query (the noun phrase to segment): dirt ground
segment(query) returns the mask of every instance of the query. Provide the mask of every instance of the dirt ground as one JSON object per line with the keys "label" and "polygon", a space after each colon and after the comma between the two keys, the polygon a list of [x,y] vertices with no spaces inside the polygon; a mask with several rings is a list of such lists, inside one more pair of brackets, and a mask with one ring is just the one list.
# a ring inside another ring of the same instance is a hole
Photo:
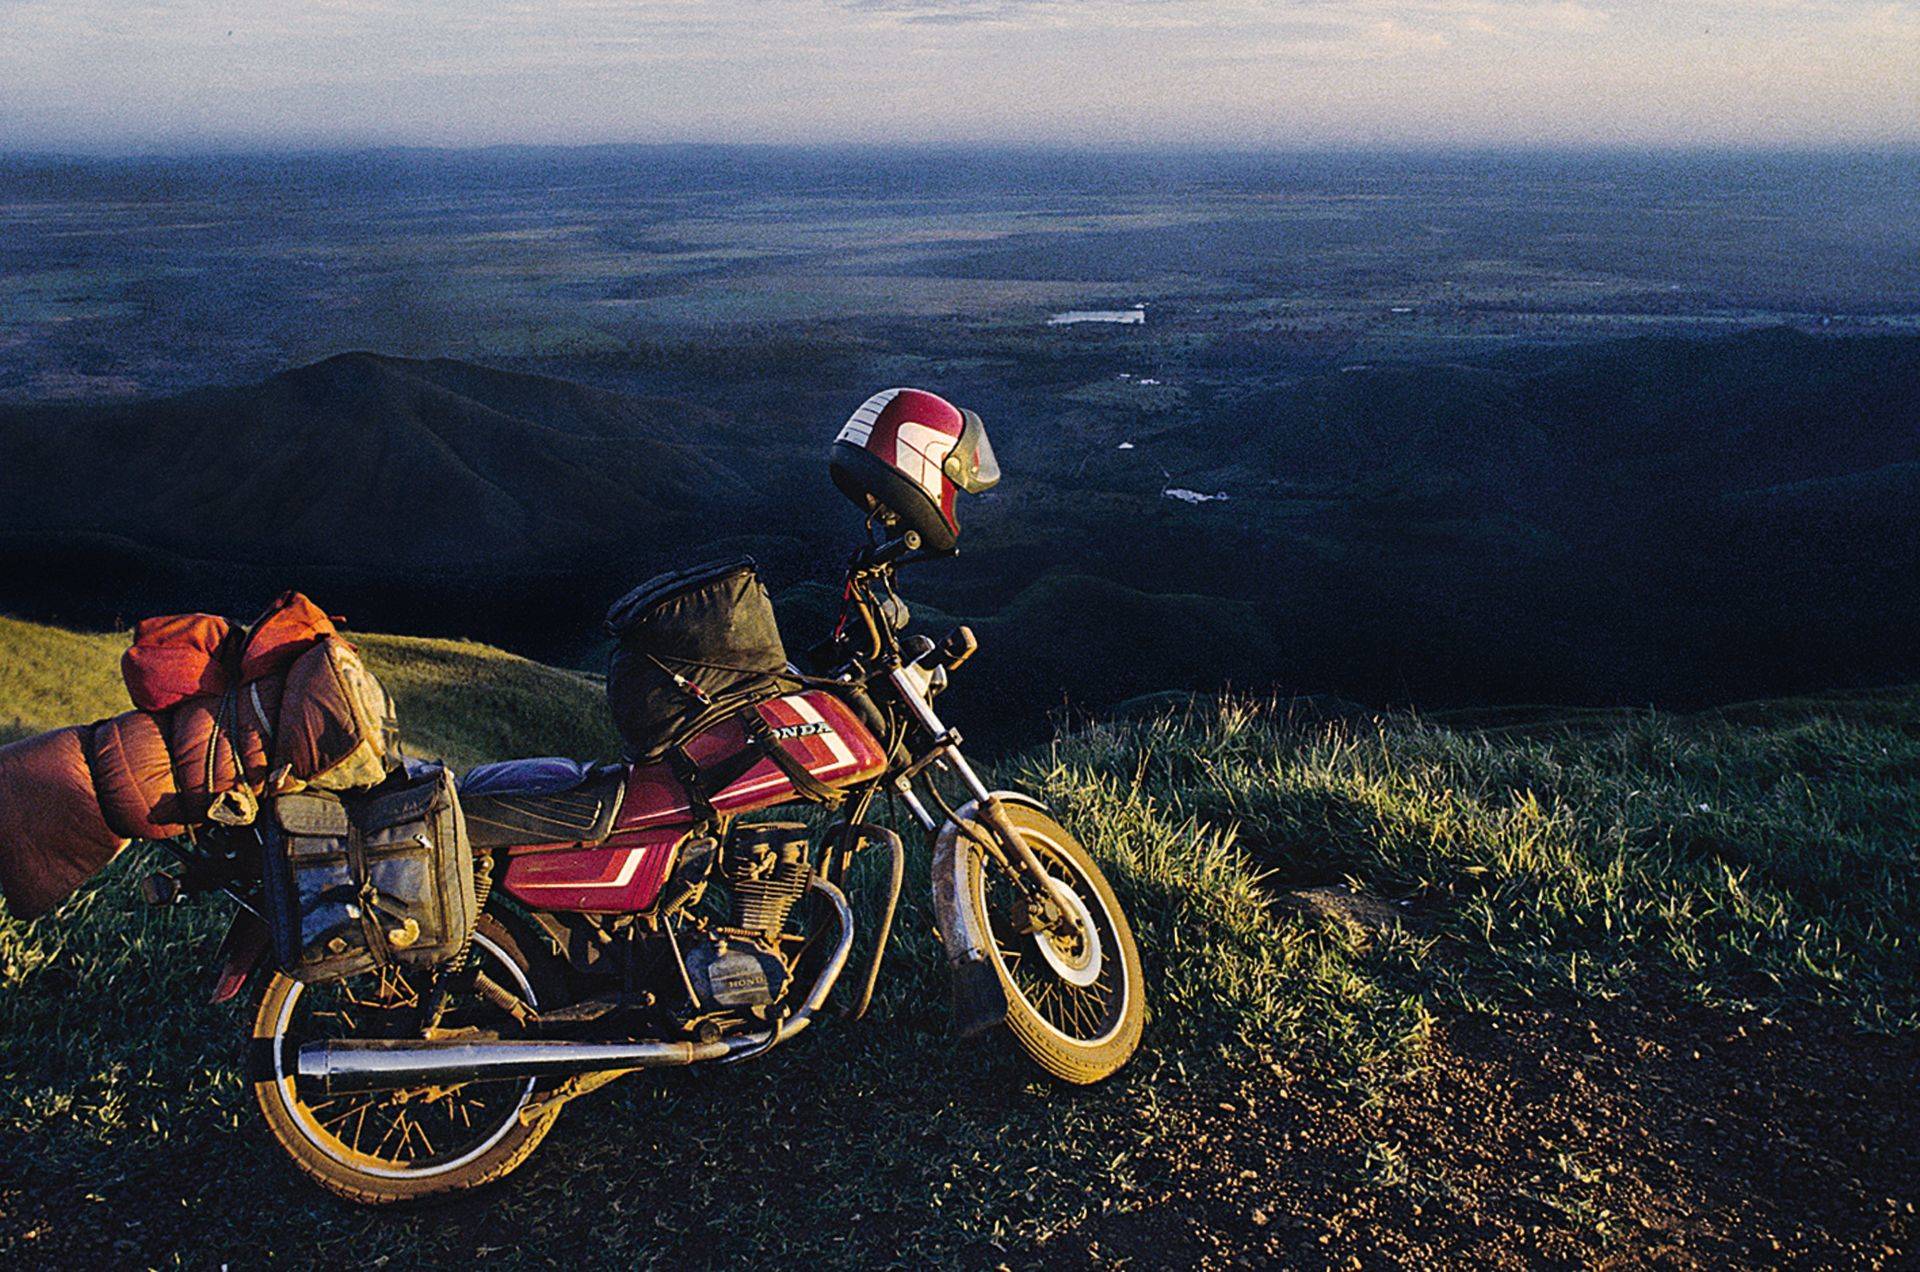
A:
{"label": "dirt ground", "polygon": [[1438,1030],[1429,1066],[1375,1111],[1347,1107],[1327,1093],[1288,1088],[1283,1074],[1265,1099],[1255,1091],[1219,1092],[1206,1128],[1178,1158],[1162,1159],[1150,1198],[1084,1227],[1048,1260],[1140,1266],[1457,1267],[1915,1267],[1920,1219],[1920,1039],[1862,1034],[1844,1021],[1737,1016],[1682,1004],[1663,1009],[1533,1010],[1499,1019],[1469,1018]]}
{"label": "dirt ground", "polygon": [[[1782,1020],[1679,1006],[1533,1009],[1496,1018],[1472,1016],[1437,1028],[1424,1070],[1371,1109],[1277,1069],[1231,1088],[1200,1084],[1159,1092],[1161,1110],[1190,1129],[1129,1163],[1130,1186],[1048,1241],[977,1245],[955,1262],[974,1267],[1433,1267],[1888,1268],[1920,1266],[1920,1098],[1920,1038],[1863,1034],[1840,1018]],[[83,1223],[48,1193],[0,1187],[0,1213],[31,1228],[2,1243],[58,1267],[105,1258],[112,1265],[153,1265],[192,1255],[167,1236],[184,1217],[161,1202],[139,1206],[140,1188],[111,1188],[115,1204],[89,1208]],[[516,1185],[436,1207],[437,1221],[466,1230],[475,1257],[552,1261],[568,1246],[516,1219],[518,1191],[537,1186],[530,1175]],[[709,1266],[716,1253],[694,1230],[651,1229],[646,1247],[672,1264]],[[854,1261],[870,1264],[880,1248],[910,1262],[917,1234],[909,1226],[864,1246]],[[365,1240],[399,1218],[355,1214],[313,1197],[324,1210],[341,1211]],[[298,1241],[267,1258],[304,1263],[321,1250]],[[785,1182],[801,1192],[823,1185],[802,1171]],[[785,1208],[781,1184],[768,1179],[770,1207]]]}

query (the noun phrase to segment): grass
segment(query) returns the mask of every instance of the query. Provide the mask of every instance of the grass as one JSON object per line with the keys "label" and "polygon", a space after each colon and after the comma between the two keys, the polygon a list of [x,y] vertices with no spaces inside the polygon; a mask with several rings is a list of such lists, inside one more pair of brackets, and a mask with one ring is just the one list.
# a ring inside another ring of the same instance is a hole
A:
{"label": "grass", "polygon": [[1876,694],[1855,720],[1845,699],[1825,707],[1783,703],[1766,724],[1632,712],[1534,736],[1463,731],[1401,717],[1361,726],[1298,724],[1282,709],[1250,703],[1207,704],[1151,719],[1094,725],[1056,744],[1038,773],[1060,804],[1084,820],[1111,820],[1119,809],[1231,838],[1270,889],[1345,880],[1358,891],[1402,904],[1421,940],[1384,943],[1364,961],[1342,960],[1356,1001],[1376,1005],[1403,993],[1404,1038],[1417,1041],[1418,1021],[1448,1005],[1493,1005],[1550,991],[1610,998],[1659,978],[1711,1003],[1765,1008],[1794,1002],[1839,1006],[1870,1028],[1911,1029],[1920,1023],[1920,963],[1912,933],[1920,924],[1912,845],[1920,835],[1920,704]]}
{"label": "grass", "polygon": [[[407,752],[463,768],[484,760],[538,752],[613,759],[620,745],[605,714],[600,683],[587,676],[542,665],[480,643],[349,632],[368,664],[397,699]],[[118,666],[128,638],[124,633],[86,634],[0,616],[0,743],[72,723],[106,717],[130,709]]]}
{"label": "grass", "polygon": [[[152,1265],[390,1259],[437,1264],[510,1254],[524,1261],[636,1267],[789,1259],[883,1264],[1030,1260],[1062,1236],[1163,1205],[1155,1162],[1203,1143],[1214,1108],[1271,1109],[1302,1082],[1377,1102],[1421,1067],[1438,1023],[1530,1003],[1680,993],[1733,1008],[1842,1010],[1871,1030],[1912,1030],[1920,1020],[1912,846],[1920,832],[1920,700],[1881,694],[1855,715],[1848,701],[1690,718],[1634,713],[1529,733],[1512,719],[1485,733],[1397,716],[1358,726],[1306,722],[1275,703],[1195,702],[1165,713],[1087,725],[1001,765],[1000,777],[1040,792],[1097,852],[1135,920],[1154,993],[1146,1047],[1114,1084],[1084,1093],[1050,1088],[993,1046],[957,1047],[947,1033],[945,975],[930,929],[924,850],[915,850],[894,952],[867,1024],[830,1022],[754,1066],[625,1080],[571,1108],[548,1144],[505,1190],[445,1206],[378,1216],[336,1205],[299,1183],[267,1142],[238,1076],[243,1013],[202,1000],[218,907],[151,912],[130,895],[140,849],[57,913],[30,925],[0,920],[0,1258],[84,1254]],[[478,646],[369,636],[363,643],[421,747],[465,762],[508,754],[611,751],[595,684]],[[116,710],[112,661],[121,642],[0,620],[0,691],[19,731]],[[1339,882],[1405,917],[1384,929],[1275,906],[1276,895]],[[1353,1187],[1410,1194],[1441,1176],[1415,1150],[1381,1141],[1359,1159]],[[856,898],[870,920],[877,900],[868,886]]]}
{"label": "grass", "polygon": [[77,722],[105,717],[131,708],[117,663],[128,639],[121,635],[85,634],[0,616],[0,744]]}

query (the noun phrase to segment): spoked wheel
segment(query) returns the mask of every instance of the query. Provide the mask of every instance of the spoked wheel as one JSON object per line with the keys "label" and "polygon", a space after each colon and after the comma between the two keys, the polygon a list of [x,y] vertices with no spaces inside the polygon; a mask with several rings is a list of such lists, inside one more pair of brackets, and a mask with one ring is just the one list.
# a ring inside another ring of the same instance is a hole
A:
{"label": "spoked wheel", "polygon": [[[303,1043],[331,1040],[417,1037],[426,975],[390,969],[310,987],[277,972],[266,983],[254,1022],[254,1092],[275,1139],[305,1173],[336,1194],[367,1205],[400,1202],[474,1187],[503,1177],[529,1155],[550,1129],[558,1110],[522,1118],[539,1085],[532,1079],[510,1079],[330,1095],[294,1075],[293,1058]],[[484,973],[534,1007],[542,1001],[541,976],[497,917],[483,914],[474,934],[474,952]],[[440,1022],[440,1029],[512,1030],[513,1019],[476,993],[455,994]]]}
{"label": "spoked wheel", "polygon": [[1051,930],[1037,924],[1026,895],[1009,872],[977,850],[969,854],[966,896],[1008,1000],[1007,1027],[1030,1057],[1055,1077],[1080,1085],[1100,1081],[1120,1069],[1138,1048],[1144,1022],[1144,984],[1139,954],[1129,925],[1113,891],[1083,846],[1043,812],[1011,803],[1005,809],[1013,825],[1047,870],[1058,907],[1074,921]]}

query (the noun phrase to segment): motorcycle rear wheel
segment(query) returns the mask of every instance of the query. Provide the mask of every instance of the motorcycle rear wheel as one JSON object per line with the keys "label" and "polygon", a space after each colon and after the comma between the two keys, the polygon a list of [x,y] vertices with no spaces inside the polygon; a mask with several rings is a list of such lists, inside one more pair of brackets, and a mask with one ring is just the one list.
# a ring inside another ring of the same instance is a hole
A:
{"label": "motorcycle rear wheel", "polygon": [[[307,986],[277,971],[263,985],[252,1028],[253,1090],[272,1136],[298,1169],[329,1192],[363,1205],[389,1205],[475,1188],[503,1178],[525,1160],[546,1136],[558,1117],[558,1106],[524,1119],[522,1115],[540,1085],[532,1079],[417,1088],[329,1097],[293,1076],[292,1057],[301,1043],[317,1039],[380,1036],[388,1013],[412,1013],[424,975],[391,970],[360,975],[331,986]],[[535,964],[498,916],[483,913],[475,930],[474,951],[486,973],[536,1007],[559,994],[550,970]],[[511,1020],[474,995],[449,1004],[447,1023],[511,1026]]]}
{"label": "motorcycle rear wheel", "polygon": [[1066,829],[1037,809],[1009,802],[1005,810],[1014,827],[1046,869],[1065,908],[1081,920],[1083,935],[1071,938],[1025,930],[1022,894],[1009,872],[977,850],[968,854],[964,897],[1007,999],[1006,1029],[1033,1062],[1056,1078],[1079,1086],[1103,1081],[1128,1063],[1142,1039],[1145,1011],[1144,977],[1137,944],[1117,896],[1087,851]]}

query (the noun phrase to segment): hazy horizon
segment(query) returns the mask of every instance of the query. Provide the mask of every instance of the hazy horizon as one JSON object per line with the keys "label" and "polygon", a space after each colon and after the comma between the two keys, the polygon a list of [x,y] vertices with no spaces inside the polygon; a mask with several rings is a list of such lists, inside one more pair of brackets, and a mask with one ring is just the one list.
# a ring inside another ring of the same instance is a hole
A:
{"label": "hazy horizon", "polygon": [[1920,137],[1882,141],[1691,143],[1514,142],[1402,143],[1375,142],[1245,145],[1203,143],[1037,140],[765,140],[642,139],[589,141],[485,141],[446,143],[342,139],[225,142],[215,141],[85,142],[13,145],[0,138],[0,159],[98,161],[258,159],[370,155],[479,156],[492,152],[638,152],[707,151],[767,152],[771,154],[964,154],[1002,156],[1253,160],[1314,159],[1348,156],[1377,159],[1581,159],[1661,160],[1796,159],[1920,159]]}
{"label": "hazy horizon", "polygon": [[1147,146],[1198,150],[1437,149],[1852,149],[1920,146],[1920,3],[1870,0],[1692,0],[1304,0],[1282,7],[1250,0],[675,0],[641,6],[608,0],[505,5],[483,13],[420,0],[268,0],[242,9],[207,10],[85,1],[0,0],[0,147],[16,152],[124,153],[608,144]]}

